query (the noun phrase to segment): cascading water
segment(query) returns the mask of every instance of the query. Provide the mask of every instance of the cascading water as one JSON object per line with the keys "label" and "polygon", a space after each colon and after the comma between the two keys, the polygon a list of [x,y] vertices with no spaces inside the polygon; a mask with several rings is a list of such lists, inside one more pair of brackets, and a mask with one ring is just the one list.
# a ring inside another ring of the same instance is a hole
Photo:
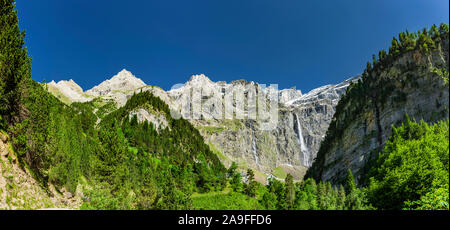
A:
{"label": "cascading water", "polygon": [[300,149],[303,155],[303,162],[304,166],[309,167],[311,166],[310,158],[310,154],[308,149],[306,145],[305,144],[304,139],[302,134],[302,130],[301,126],[300,121],[296,114],[294,114],[294,120],[296,121],[294,124],[294,129],[296,132],[298,138],[299,146],[300,144]]}
{"label": "cascading water", "polygon": [[254,131],[252,123],[250,121],[250,127],[252,131],[252,150],[255,161],[257,166],[259,167],[259,158],[257,154],[256,145],[255,131]]}

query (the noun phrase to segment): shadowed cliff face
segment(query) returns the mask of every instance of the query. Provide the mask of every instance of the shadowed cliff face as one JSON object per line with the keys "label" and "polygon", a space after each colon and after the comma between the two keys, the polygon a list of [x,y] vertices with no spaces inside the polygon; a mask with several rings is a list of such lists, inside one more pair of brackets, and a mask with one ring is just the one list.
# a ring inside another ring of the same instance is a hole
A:
{"label": "shadowed cliff face", "polygon": [[433,122],[448,118],[449,114],[449,93],[448,84],[438,72],[444,69],[448,72],[448,32],[446,37],[441,41],[438,49],[431,52],[424,52],[417,48],[406,52],[395,59],[388,65],[381,66],[368,76],[363,78],[363,83],[350,86],[345,98],[340,101],[336,113],[330,126],[329,134],[320,149],[316,160],[307,175],[313,177],[317,180],[329,181],[336,184],[342,183],[347,174],[348,169],[352,170],[356,180],[362,185],[367,182],[365,176],[387,140],[390,136],[392,126],[400,124],[407,114],[416,121],[423,120],[427,122]]}

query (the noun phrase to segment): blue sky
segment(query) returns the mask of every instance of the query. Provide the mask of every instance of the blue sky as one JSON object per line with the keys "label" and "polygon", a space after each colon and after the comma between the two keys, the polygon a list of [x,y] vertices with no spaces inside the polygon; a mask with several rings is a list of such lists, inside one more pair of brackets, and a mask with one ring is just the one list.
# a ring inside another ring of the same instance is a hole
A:
{"label": "blue sky", "polygon": [[21,30],[27,30],[26,45],[32,58],[32,78],[38,81],[63,80],[73,79],[86,90],[109,78],[125,68],[149,84],[168,89],[176,83],[184,83],[193,74],[204,73],[215,81],[227,81],[242,79],[267,84],[278,84],[280,88],[296,87],[304,92],[326,84],[337,83],[362,72],[367,61],[381,49],[387,49],[393,37],[405,30],[413,31],[449,20],[449,2],[445,0],[381,0],[373,1],[353,0],[331,1],[269,0],[196,0],[182,1],[166,0],[162,1],[136,0],[120,1],[108,0],[16,0]]}

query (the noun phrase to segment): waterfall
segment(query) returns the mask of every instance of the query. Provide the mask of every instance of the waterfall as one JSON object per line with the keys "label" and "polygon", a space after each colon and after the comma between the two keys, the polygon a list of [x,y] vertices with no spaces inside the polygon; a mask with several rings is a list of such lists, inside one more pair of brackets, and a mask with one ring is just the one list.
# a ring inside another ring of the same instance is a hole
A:
{"label": "waterfall", "polygon": [[256,145],[255,131],[254,131],[252,123],[250,121],[250,127],[252,131],[252,150],[255,161],[257,166],[259,166],[259,159],[257,154]]}
{"label": "waterfall", "polygon": [[298,138],[299,146],[300,144],[300,149],[303,155],[303,162],[304,166],[309,167],[311,166],[310,158],[310,154],[308,149],[306,145],[305,144],[302,132],[302,130],[299,118],[298,117],[295,113],[294,115],[294,120],[296,120],[296,123],[294,123],[294,129],[296,132]]}

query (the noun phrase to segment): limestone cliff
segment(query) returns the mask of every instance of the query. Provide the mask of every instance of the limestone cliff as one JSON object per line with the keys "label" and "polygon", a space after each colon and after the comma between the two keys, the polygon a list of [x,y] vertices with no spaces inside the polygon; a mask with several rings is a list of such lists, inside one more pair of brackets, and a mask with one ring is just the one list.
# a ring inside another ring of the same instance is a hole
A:
{"label": "limestone cliff", "polygon": [[[198,128],[208,144],[213,148],[227,167],[232,161],[236,161],[241,167],[242,172],[249,167],[255,170],[258,177],[263,183],[268,175],[272,174],[281,179],[285,177],[286,173],[291,173],[297,179],[301,179],[305,173],[307,168],[311,166],[330,123],[335,111],[335,107],[341,96],[352,81],[356,81],[360,77],[352,78],[336,85],[328,85],[313,90],[305,94],[294,88],[279,90],[271,86],[266,86],[243,80],[237,80],[229,83],[223,82],[214,82],[204,75],[195,75],[183,85],[167,92],[158,87],[147,85],[128,71],[122,69],[120,73],[85,92],[79,87],[68,87],[75,84],[72,80],[70,85],[57,83],[59,91],[50,91],[56,95],[60,92],[77,92],[63,94],[73,102],[77,101],[82,102],[79,98],[83,95],[89,99],[100,99],[107,102],[112,101],[119,107],[123,106],[133,94],[143,91],[149,91],[163,100],[173,111],[177,111]],[[268,112],[260,112],[258,106],[269,106],[272,98],[276,98],[277,104],[275,126],[271,129],[265,131],[260,118]],[[166,121],[145,108],[130,112],[130,116],[137,115],[139,121],[147,120],[157,127],[167,127]],[[234,100],[230,104],[232,111],[224,109],[230,98]],[[242,95],[233,94],[232,89],[242,89]],[[94,112],[102,111],[101,107]],[[230,116],[224,116],[228,111]]]}
{"label": "limestone cliff", "polygon": [[[213,82],[204,75],[195,75],[184,86],[168,92],[179,106],[186,106],[190,112],[187,117],[200,131],[206,142],[213,146],[222,155],[221,159],[227,167],[232,161],[236,161],[242,168],[252,167],[260,176],[272,174],[283,179],[286,173],[292,173],[296,179],[301,179],[315,157],[335,110],[335,106],[348,85],[359,78],[352,78],[336,85],[323,86],[306,94],[294,89],[278,90],[268,87],[264,88],[257,83],[240,80],[228,83],[222,82]],[[252,93],[259,92],[264,99],[263,104],[268,102],[270,91],[274,91],[274,95],[278,95],[278,114],[275,129],[265,130],[261,127],[261,120],[256,118],[259,114],[252,117],[250,112],[256,110],[255,106],[249,101]],[[237,120],[236,116],[230,119],[213,119],[222,115],[227,91],[233,87],[241,87],[245,90],[242,94],[244,106],[232,105],[235,116],[238,111],[243,112],[243,117]],[[202,92],[214,92],[202,97],[191,96],[195,93],[203,95]],[[201,104],[197,110],[189,110],[195,103]]]}
{"label": "limestone cliff", "polygon": [[[448,61],[448,33],[432,37],[434,41],[433,49],[425,49],[425,45],[419,46],[420,40],[417,41],[417,45],[408,47],[400,54],[389,56],[368,71],[366,70],[361,81],[350,86],[338,105],[325,139],[321,145],[317,158],[307,175],[319,180],[329,181],[336,184],[342,183],[347,174],[348,169],[351,169],[356,179],[361,185],[367,182],[365,176],[370,168],[371,163],[376,158],[391,134],[392,125],[397,125],[404,119],[406,114],[418,121],[422,119],[427,122],[433,122],[448,118],[449,114]],[[393,48],[391,52],[397,52]]]}

